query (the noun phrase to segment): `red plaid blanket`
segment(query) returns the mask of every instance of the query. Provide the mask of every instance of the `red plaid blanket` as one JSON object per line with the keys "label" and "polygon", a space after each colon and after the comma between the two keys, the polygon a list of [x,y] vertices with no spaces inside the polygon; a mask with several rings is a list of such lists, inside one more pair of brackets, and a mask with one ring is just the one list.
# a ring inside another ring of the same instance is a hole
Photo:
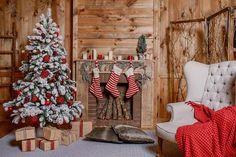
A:
{"label": "red plaid blanket", "polygon": [[194,123],[196,124],[184,126],[177,129],[176,138],[179,150],[182,152],[185,157],[236,157],[236,106],[226,107],[218,111],[214,111],[210,109],[203,105],[198,104],[191,102],[187,103],[192,106],[194,110],[194,117],[200,122]]}

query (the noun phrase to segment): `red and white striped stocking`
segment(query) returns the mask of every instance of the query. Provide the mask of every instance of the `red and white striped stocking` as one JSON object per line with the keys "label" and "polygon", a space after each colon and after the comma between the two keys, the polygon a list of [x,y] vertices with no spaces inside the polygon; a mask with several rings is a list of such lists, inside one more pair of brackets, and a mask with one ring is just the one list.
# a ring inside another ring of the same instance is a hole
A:
{"label": "red and white striped stocking", "polygon": [[94,68],[93,71],[93,76],[92,83],[90,87],[90,91],[93,95],[99,99],[103,99],[102,91],[101,90],[100,81],[99,72],[100,72],[98,68]]}
{"label": "red and white striped stocking", "polygon": [[128,81],[128,89],[126,93],[126,97],[129,98],[136,94],[139,90],[139,89],[135,81],[134,70],[132,67],[128,69],[125,73],[126,76]]}
{"label": "red and white striped stocking", "polygon": [[122,71],[122,69],[121,69],[115,65],[114,64],[112,72],[105,88],[115,97],[118,97],[120,94],[117,88],[118,80],[119,82],[120,75]]}

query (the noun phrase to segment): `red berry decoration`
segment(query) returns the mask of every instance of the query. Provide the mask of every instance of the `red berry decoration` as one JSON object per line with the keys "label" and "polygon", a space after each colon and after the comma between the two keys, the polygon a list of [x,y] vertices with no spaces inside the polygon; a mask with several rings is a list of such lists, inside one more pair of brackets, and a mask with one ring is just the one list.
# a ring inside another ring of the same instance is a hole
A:
{"label": "red berry decoration", "polygon": [[48,98],[49,100],[52,96],[52,94],[50,93],[46,93],[47,100]]}
{"label": "red berry decoration", "polygon": [[31,102],[37,102],[38,101],[38,97],[35,95],[34,94],[31,98]]}
{"label": "red berry decoration", "polygon": [[59,32],[55,32],[54,34],[57,38],[59,36]]}
{"label": "red berry decoration", "polygon": [[7,111],[10,112],[14,111],[13,110],[13,107],[11,106],[9,107],[8,107]]}
{"label": "red berry decoration", "polygon": [[67,101],[68,105],[68,106],[72,106],[73,104],[73,100],[69,100]]}
{"label": "red berry decoration", "polygon": [[49,74],[50,73],[46,70],[44,70],[42,71],[40,76],[43,78],[47,78]]}
{"label": "red berry decoration", "polygon": [[62,58],[61,61],[62,64],[65,64],[66,62],[66,58]]}
{"label": "red berry decoration", "polygon": [[43,32],[41,35],[43,39],[46,37],[46,36]]}
{"label": "red berry decoration", "polygon": [[45,102],[45,106],[48,106],[52,103],[51,102],[48,98]]}
{"label": "red berry decoration", "polygon": [[43,62],[48,63],[50,60],[50,56],[49,55],[45,55],[43,58]]}
{"label": "red berry decoration", "polygon": [[30,125],[34,126],[38,126],[39,122],[39,120],[38,116],[34,116],[30,117]]}
{"label": "red berry decoration", "polygon": [[24,103],[28,103],[30,100],[29,96],[28,98],[27,96],[24,101]]}
{"label": "red berry decoration", "polygon": [[65,100],[63,96],[58,96],[56,99],[57,103],[60,104],[64,103]]}
{"label": "red berry decoration", "polygon": [[58,52],[57,51],[53,51],[53,56],[58,56]]}

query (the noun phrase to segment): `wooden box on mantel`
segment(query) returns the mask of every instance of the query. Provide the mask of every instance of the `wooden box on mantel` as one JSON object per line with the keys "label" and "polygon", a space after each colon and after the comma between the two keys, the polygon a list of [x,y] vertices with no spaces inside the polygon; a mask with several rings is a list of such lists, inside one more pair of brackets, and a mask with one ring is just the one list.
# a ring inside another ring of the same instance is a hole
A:
{"label": "wooden box on mantel", "polygon": [[[137,118],[139,118],[139,123],[141,128],[153,128],[155,122],[155,118],[154,95],[154,61],[152,60],[142,60],[144,61],[133,61],[133,64],[140,65],[142,66],[138,67],[137,69],[137,65],[134,71],[135,75],[135,76],[144,74],[144,70],[145,68],[145,73],[146,75],[147,73],[150,78],[149,80],[145,81],[145,84],[143,84],[139,93],[135,96],[135,101],[139,96],[138,100],[141,101],[141,109],[139,110],[140,114],[137,115],[134,120],[136,125],[137,121]],[[104,120],[104,123],[99,123],[103,120],[99,119],[100,120],[93,118],[95,117],[91,117],[91,113],[89,113],[89,102],[91,102],[91,93],[89,93],[89,87],[92,83],[84,80],[83,81],[83,77],[81,73],[81,67],[85,65],[84,63],[88,64],[89,65],[86,69],[89,74],[90,79],[92,76],[92,70],[95,66],[94,65],[95,61],[93,60],[80,60],[80,59],[75,61],[75,65],[74,80],[76,81],[77,89],[78,87],[77,92],[76,99],[80,101],[81,101],[85,108],[84,111],[83,115],[83,119],[86,121],[92,121],[94,124],[94,126],[103,125],[110,125],[122,123],[128,124],[132,125],[132,119],[126,121],[112,120],[111,119],[109,123],[108,120]],[[107,80],[108,80],[107,76],[109,76],[111,72],[111,68],[110,69],[107,67],[112,67],[114,63],[114,61],[104,60],[100,60],[99,63],[100,74],[101,82],[105,75]],[[124,74],[123,73],[120,80],[124,83],[124,79],[126,82],[126,78]],[[118,61],[128,65],[129,61],[127,60],[121,60],[123,61]],[[96,102],[95,96],[93,101]],[[123,69],[127,68],[128,67],[123,67]],[[137,110],[133,110],[134,113]],[[103,84],[104,84],[104,80],[103,80]]]}

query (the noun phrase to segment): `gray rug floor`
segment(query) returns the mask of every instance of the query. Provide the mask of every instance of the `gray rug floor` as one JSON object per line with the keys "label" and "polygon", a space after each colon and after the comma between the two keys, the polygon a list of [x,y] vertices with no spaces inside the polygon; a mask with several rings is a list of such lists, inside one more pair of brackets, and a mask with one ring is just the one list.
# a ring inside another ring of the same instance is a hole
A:
{"label": "gray rug floor", "polygon": [[[80,140],[74,143],[69,146],[64,146],[60,145],[58,149],[51,151],[47,151],[45,152],[37,148],[34,152],[21,152],[21,151],[15,140],[14,134],[10,134],[0,139],[0,157],[153,157],[155,156],[156,144],[115,144],[98,142],[94,142],[82,140]],[[150,132],[147,133],[155,139],[155,137],[154,133]]]}

